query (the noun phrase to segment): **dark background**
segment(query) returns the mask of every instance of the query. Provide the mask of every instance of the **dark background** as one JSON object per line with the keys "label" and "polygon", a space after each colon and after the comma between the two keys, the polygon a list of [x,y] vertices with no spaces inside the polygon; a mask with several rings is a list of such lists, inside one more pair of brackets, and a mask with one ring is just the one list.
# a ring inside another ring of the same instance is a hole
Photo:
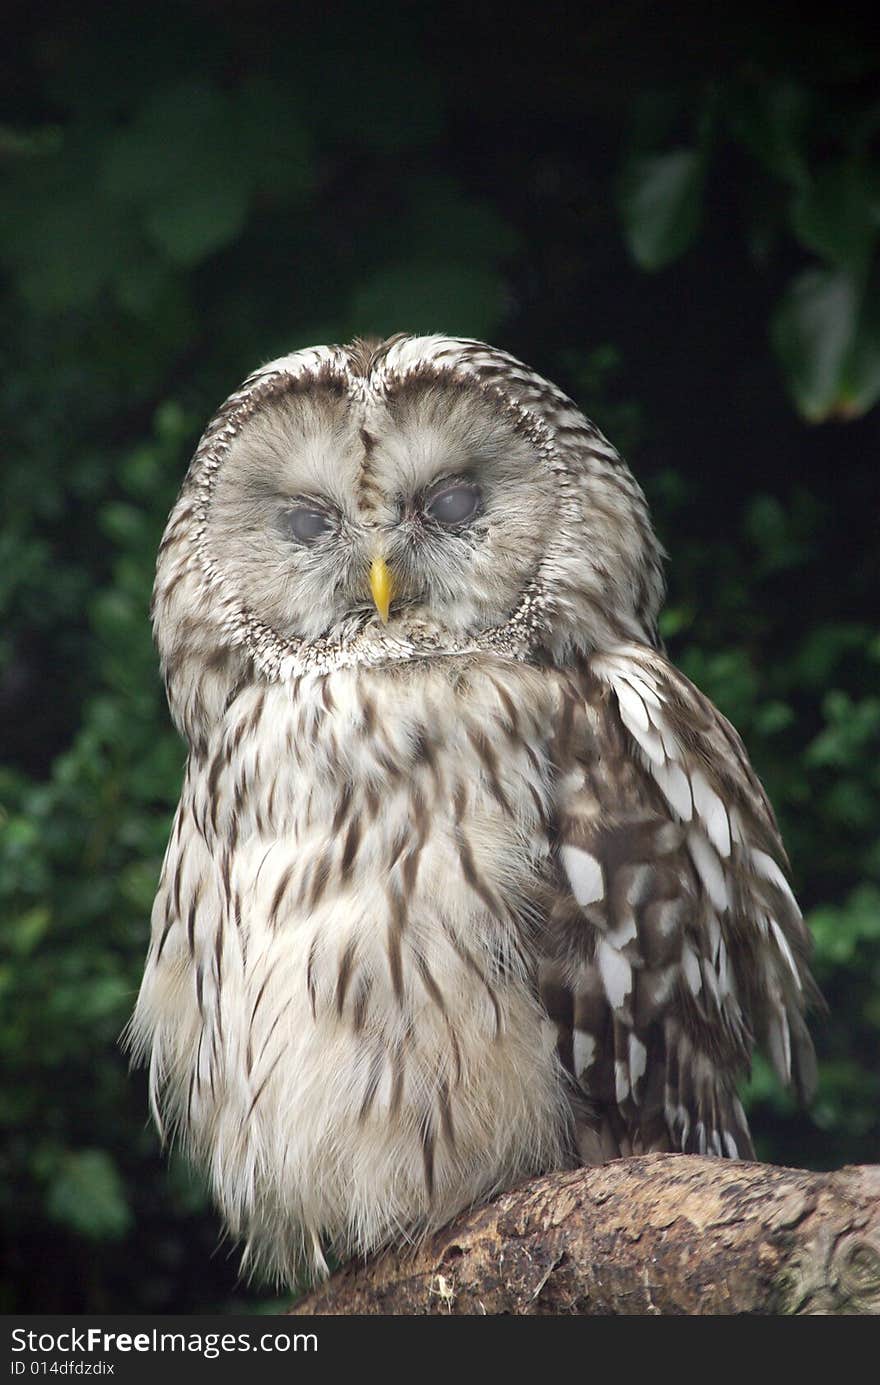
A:
{"label": "dark background", "polygon": [[618,3],[540,7],[526,20],[501,7],[215,4],[11,9],[0,56],[3,516],[0,532],[0,902],[0,1210],[3,1226],[0,1311],[126,1312],[273,1309],[272,1287],[237,1282],[238,1256],[179,1157],[164,1158],[147,1120],[144,1074],[129,1075],[117,1039],[133,1004],[148,933],[149,910],[184,760],[161,696],[147,614],[156,545],[195,441],[208,415],[256,364],[300,345],[404,329],[480,336],[509,349],[568,390],[626,455],[648,494],[671,562],[664,632],[674,658],[738,725],[776,805],[816,944],[816,970],[831,1011],[815,1023],[822,1086],[811,1113],[797,1112],[759,1061],[748,1092],[761,1156],[811,1168],[877,1160],[880,1129],[880,721],[877,557],[880,327],[876,245],[880,228],[880,58],[874,25],[833,10],[823,23],[777,6],[713,17],[703,7]]}

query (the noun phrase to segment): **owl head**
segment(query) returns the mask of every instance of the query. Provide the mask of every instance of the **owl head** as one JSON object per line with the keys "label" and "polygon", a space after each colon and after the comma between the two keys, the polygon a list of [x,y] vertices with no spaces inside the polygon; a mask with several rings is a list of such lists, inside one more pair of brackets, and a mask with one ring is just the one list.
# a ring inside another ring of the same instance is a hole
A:
{"label": "owl head", "polygon": [[513,658],[546,658],[555,664],[626,639],[653,644],[662,588],[659,550],[642,492],[611,446],[562,392],[507,354],[473,340],[399,335],[384,342],[301,350],[259,369],[225,402],[204,433],[162,540],[154,596],[154,623],[173,713],[196,748],[232,692],[251,671],[271,679],[359,664],[379,664],[489,649]]}

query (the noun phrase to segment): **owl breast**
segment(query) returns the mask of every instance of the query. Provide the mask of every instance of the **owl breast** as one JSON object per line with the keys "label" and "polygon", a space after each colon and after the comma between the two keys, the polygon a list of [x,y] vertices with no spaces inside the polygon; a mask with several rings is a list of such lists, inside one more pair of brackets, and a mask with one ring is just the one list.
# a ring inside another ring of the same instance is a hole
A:
{"label": "owl breast", "polygon": [[217,1194],[233,1231],[248,1238],[253,1254],[281,1275],[305,1253],[320,1268],[322,1241],[345,1255],[442,1225],[466,1205],[537,1170],[564,1163],[570,1115],[552,1027],[537,999],[531,936],[544,911],[551,870],[547,829],[552,772],[546,749],[556,710],[554,682],[531,669],[485,658],[457,658],[376,670],[356,669],[245,690],[231,703],[199,770],[190,770],[156,905],[168,917],[164,943],[151,958],[144,997],[179,1121],[191,1145],[211,1167]]}

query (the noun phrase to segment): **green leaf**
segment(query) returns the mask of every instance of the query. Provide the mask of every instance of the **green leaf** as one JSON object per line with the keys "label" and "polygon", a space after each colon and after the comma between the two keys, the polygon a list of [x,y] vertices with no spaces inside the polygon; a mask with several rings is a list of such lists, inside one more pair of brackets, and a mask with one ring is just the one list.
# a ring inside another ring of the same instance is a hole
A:
{"label": "green leaf", "polygon": [[766,736],[772,736],[792,725],[795,720],[795,714],[793,708],[788,704],[778,700],[772,700],[760,706],[757,710],[755,716],[755,728],[759,735]]}
{"label": "green leaf", "polygon": [[26,169],[18,180],[9,180],[0,195],[0,257],[14,270],[18,289],[36,311],[49,313],[85,307],[95,300],[115,273],[136,253],[139,245],[137,225],[124,208],[102,204],[94,195],[95,161],[93,148],[85,136],[73,134],[65,142],[62,151]]}
{"label": "green leaf", "polygon": [[859,315],[853,340],[843,368],[837,405],[837,415],[843,418],[857,418],[868,412],[880,398],[880,276],[875,275],[864,292],[862,309]]}
{"label": "green leaf", "polygon": [[845,419],[862,415],[880,399],[880,313],[872,290],[861,293],[852,275],[836,270],[808,270],[793,281],[771,321],[771,340],[797,409],[809,422],[819,422],[831,417]]}
{"label": "green leaf", "polygon": [[762,81],[743,86],[731,97],[730,128],[734,137],[768,172],[790,184],[801,185],[808,177],[804,140],[809,104],[808,93],[790,81],[778,80],[772,82]]}
{"label": "green leaf", "polygon": [[32,953],[44,936],[50,924],[51,916],[49,908],[38,906],[9,921],[4,930],[6,940],[10,949],[18,955],[27,955]]}
{"label": "green leaf", "polygon": [[829,905],[818,908],[810,913],[807,921],[816,946],[818,959],[824,964],[838,965],[850,962],[862,946],[866,952],[880,941],[880,889],[873,884],[865,883],[855,888],[842,906]]}
{"label": "green leaf", "polygon": [[794,233],[803,245],[858,279],[867,267],[879,231],[872,196],[871,171],[860,161],[848,160],[825,167],[812,182],[802,188],[792,204],[791,223]]}
{"label": "green leaf", "polygon": [[865,756],[876,758],[876,748],[880,748],[880,697],[867,696],[857,701],[840,689],[833,689],[825,695],[823,706],[826,725],[810,744],[805,753],[806,763],[813,766],[843,769],[861,764]]}
{"label": "green leaf", "polygon": [[147,229],[156,243],[174,263],[183,266],[195,265],[210,254],[235,240],[244,226],[249,202],[249,189],[231,174],[228,179],[201,183],[196,182],[170,200],[154,208],[146,218]]}
{"label": "green leaf", "polygon": [[634,258],[641,268],[651,271],[665,267],[683,254],[694,240],[701,224],[704,175],[704,158],[698,150],[678,149],[663,154],[635,156],[624,167],[620,183],[619,204],[626,240]]}
{"label": "green leaf", "polygon": [[228,139],[228,102],[210,83],[184,80],[170,86],[153,91],[131,121],[111,134],[102,149],[98,175],[100,190],[109,203],[149,203],[171,191],[183,191],[192,180],[201,178],[206,162],[219,169],[223,147]]}
{"label": "green leaf", "polygon": [[122,1180],[114,1162],[106,1152],[94,1148],[68,1152],[62,1159],[48,1190],[47,1209],[49,1217],[90,1240],[114,1240],[123,1238],[131,1223],[131,1214],[125,1195]]}
{"label": "green leaf", "polygon": [[804,542],[798,514],[790,499],[785,507],[777,497],[758,492],[748,503],[744,516],[743,529],[758,551],[757,570],[762,577],[803,565],[810,550],[809,544]]}
{"label": "green leaf", "polygon": [[856,290],[852,279],[842,273],[810,269],[793,282],[773,317],[771,325],[772,342],[796,405],[807,419],[814,422],[824,419],[832,412],[839,385],[843,362],[852,337],[856,307]]}
{"label": "green leaf", "polygon": [[[290,93],[269,81],[247,81],[239,92],[227,92],[206,81],[187,80],[155,91],[130,123],[107,140],[100,168],[100,185],[106,201],[136,208],[152,241],[175,266],[190,267],[238,238],[245,223],[254,192],[258,187],[274,198],[301,196],[309,187],[312,175],[309,139]],[[149,304],[162,280],[157,268],[148,263],[135,288],[124,296],[135,312]]]}
{"label": "green leaf", "polygon": [[693,613],[682,606],[667,606],[661,613],[659,619],[659,628],[663,639],[671,639],[688,629],[693,619]]}

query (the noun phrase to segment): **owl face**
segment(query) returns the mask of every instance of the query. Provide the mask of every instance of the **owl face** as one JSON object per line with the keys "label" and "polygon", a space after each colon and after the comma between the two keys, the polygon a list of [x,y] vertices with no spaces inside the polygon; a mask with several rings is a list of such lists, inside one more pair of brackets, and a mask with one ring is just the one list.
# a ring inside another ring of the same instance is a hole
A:
{"label": "owl face", "polygon": [[386,627],[390,636],[428,627],[455,643],[506,623],[535,576],[553,538],[557,479],[522,416],[472,381],[420,371],[357,401],[341,379],[325,378],[305,389],[279,393],[248,419],[235,438],[216,479],[206,524],[206,549],[246,608],[285,641],[345,640],[371,624]]}
{"label": "owl face", "polygon": [[560,390],[504,352],[468,339],[400,336],[382,343],[310,348],[259,369],[220,409],[201,439],[160,548],[153,604],[154,627],[172,713],[191,746],[202,746],[229,699],[255,673],[268,680],[482,650],[507,658],[564,663],[629,639],[653,645],[662,590],[660,552],[641,491],[613,448]]}

